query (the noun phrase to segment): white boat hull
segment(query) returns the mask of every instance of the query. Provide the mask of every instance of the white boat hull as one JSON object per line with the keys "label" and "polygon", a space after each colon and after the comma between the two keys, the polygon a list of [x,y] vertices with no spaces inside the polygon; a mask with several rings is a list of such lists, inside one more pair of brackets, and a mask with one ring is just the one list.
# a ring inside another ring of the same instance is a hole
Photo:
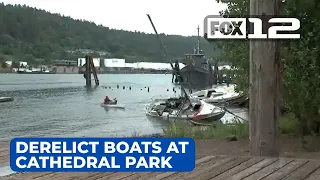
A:
{"label": "white boat hull", "polygon": [[[203,101],[199,101],[201,102],[201,106],[199,110],[194,111],[191,106],[191,109],[188,108],[188,105],[181,109],[185,109],[186,110],[176,109],[172,109],[168,112],[169,111],[160,110],[156,108],[159,105],[152,104],[147,107],[146,111],[146,115],[148,116],[155,117],[170,121],[173,120],[188,120],[195,124],[211,124],[215,121],[219,120],[220,119],[225,115],[225,111],[222,109],[211,104],[207,103]],[[160,102],[163,100],[155,100],[154,103]]]}
{"label": "white boat hull", "polygon": [[221,103],[230,102],[238,99],[243,97],[244,96],[240,93],[223,91],[224,90],[212,89],[208,89],[206,90],[202,90],[194,93],[189,96],[192,98],[202,100],[208,103]]}
{"label": "white boat hull", "polygon": [[221,96],[210,98],[203,99],[203,101],[210,103],[220,103],[232,101],[242,97],[242,95],[237,93],[234,93],[230,94],[226,94]]}

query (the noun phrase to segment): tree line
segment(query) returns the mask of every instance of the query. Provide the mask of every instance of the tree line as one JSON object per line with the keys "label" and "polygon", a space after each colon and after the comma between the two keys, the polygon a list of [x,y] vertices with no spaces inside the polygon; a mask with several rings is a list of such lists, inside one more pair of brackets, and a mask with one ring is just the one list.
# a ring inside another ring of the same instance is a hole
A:
{"label": "tree line", "polygon": [[[88,49],[109,52],[104,57],[124,58],[129,62],[145,61],[150,62],[167,62],[172,58],[182,59],[185,53],[192,53],[197,40],[196,36],[187,37],[176,35],[170,35],[160,34],[161,38],[169,53],[168,59],[163,59],[163,53],[158,42],[154,34],[148,34],[141,32],[133,32],[113,29],[84,20],[77,20],[58,14],[52,14],[43,10],[33,8],[23,5],[5,5],[0,2],[0,61],[13,60],[25,61],[35,63],[49,63],[53,60],[58,59],[76,59],[85,55],[83,52],[76,50],[81,49]],[[210,43],[201,38],[201,47],[208,57],[216,55],[220,51],[215,51]],[[93,53],[92,55],[99,57],[99,53]]]}
{"label": "tree line", "polygon": [[[320,1],[316,0],[292,0],[281,3],[281,14],[290,17],[295,17],[300,19],[301,25],[300,31],[301,35],[301,39],[297,40],[287,40],[281,41],[281,58],[282,88],[283,104],[295,117],[299,131],[303,135],[316,133],[320,134],[320,46],[320,12],[318,9],[320,6]],[[214,45],[222,49],[222,53],[218,59],[227,61],[231,63],[233,67],[238,67],[235,71],[236,75],[233,80],[237,85],[237,89],[246,92],[249,90],[249,41],[229,40],[227,41],[215,41]],[[249,14],[249,4],[250,0],[221,0],[228,5],[227,10],[220,12],[227,17],[229,15],[242,17]]]}

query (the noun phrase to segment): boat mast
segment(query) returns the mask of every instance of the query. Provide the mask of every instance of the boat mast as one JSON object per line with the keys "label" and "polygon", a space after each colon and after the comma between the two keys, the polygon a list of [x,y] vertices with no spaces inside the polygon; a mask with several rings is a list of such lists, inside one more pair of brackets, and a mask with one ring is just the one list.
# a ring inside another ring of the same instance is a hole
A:
{"label": "boat mast", "polygon": [[200,41],[199,28],[200,30],[199,26],[199,24],[197,29],[198,31],[198,35],[197,48],[197,54],[200,54]]}
{"label": "boat mast", "polygon": [[[185,90],[183,84],[182,84],[184,81],[183,77],[180,75],[180,71],[179,67],[177,72],[171,61],[170,59],[170,62],[169,62],[174,74],[175,74],[176,77],[180,77],[178,79],[181,84],[181,90],[189,102],[191,102],[188,95]],[[153,23],[149,14],[147,14],[147,16],[152,26],[157,37],[164,52],[166,58],[168,56],[167,52],[164,46],[156,29]]]}

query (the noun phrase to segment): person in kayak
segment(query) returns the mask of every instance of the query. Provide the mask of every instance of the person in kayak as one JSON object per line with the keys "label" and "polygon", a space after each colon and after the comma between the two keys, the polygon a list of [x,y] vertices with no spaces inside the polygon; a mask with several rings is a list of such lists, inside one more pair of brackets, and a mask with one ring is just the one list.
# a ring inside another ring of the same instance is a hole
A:
{"label": "person in kayak", "polygon": [[117,100],[115,97],[114,101],[110,100],[108,96],[105,96],[104,103],[105,104],[117,104]]}
{"label": "person in kayak", "polygon": [[105,95],[104,104],[111,104],[112,102],[107,95],[106,97]]}

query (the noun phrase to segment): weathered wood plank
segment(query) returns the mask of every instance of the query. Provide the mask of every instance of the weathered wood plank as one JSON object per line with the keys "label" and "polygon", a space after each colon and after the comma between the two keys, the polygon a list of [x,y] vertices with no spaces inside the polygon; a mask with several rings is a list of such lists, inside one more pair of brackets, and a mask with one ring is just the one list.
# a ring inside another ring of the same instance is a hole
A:
{"label": "weathered wood plank", "polygon": [[40,176],[36,178],[33,179],[40,180],[47,180],[45,179],[55,180],[72,179],[74,177],[80,177],[85,175],[85,173],[81,172],[73,173],[75,172],[56,172],[48,174],[41,176]]}
{"label": "weathered wood plank", "polygon": [[242,179],[249,176],[254,173],[264,168],[265,167],[270,165],[271,164],[272,164],[278,160],[277,158],[267,158],[260,162],[240,172],[234,175],[229,178],[231,180],[237,180]]}
{"label": "weathered wood plank", "polygon": [[245,178],[244,180],[259,180],[267,176],[281,168],[286,165],[293,161],[293,159],[279,159],[279,160],[272,164],[262,169],[256,173],[253,174]]}
{"label": "weathered wood plank", "polygon": [[257,180],[261,179],[268,180],[300,180],[304,179],[311,180],[320,180],[320,161],[312,160],[297,160],[284,158],[280,158],[246,157],[207,156],[206,156],[196,160],[196,167],[193,172],[181,173],[172,172],[174,173],[149,172],[131,173],[109,172],[98,172],[74,173],[70,172],[58,173],[49,172],[39,173],[21,173],[6,177],[1,177],[0,179],[7,180],[44,180],[48,179],[53,180],[128,180],[167,179],[169,180],[194,179],[233,180],[243,179],[244,180]]}
{"label": "weathered wood plank", "polygon": [[5,149],[7,150],[0,151],[0,157],[7,155],[11,154],[10,153],[9,149]]}
{"label": "weathered wood plank", "polygon": [[86,173],[80,176],[76,176],[72,178],[68,178],[70,179],[83,180],[94,180],[105,177],[105,176],[110,175],[116,173],[114,172],[96,172],[92,173]]}
{"label": "weathered wood plank", "polygon": [[77,179],[78,177],[82,177],[86,176],[86,173],[82,172],[57,172],[59,173],[55,173],[49,174],[35,179],[38,180],[48,180],[46,179],[55,180],[62,180],[69,179],[67,180],[73,179]]}
{"label": "weathered wood plank", "polygon": [[5,155],[0,156],[0,160],[4,160],[8,161],[10,157],[10,155],[9,154],[5,154]]}
{"label": "weathered wood plank", "polygon": [[216,157],[217,159],[218,157],[221,158],[218,156],[205,156],[196,160],[195,164],[198,165],[202,163],[207,162]]}
{"label": "weathered wood plank", "polygon": [[308,162],[308,160],[295,160],[291,162],[290,163],[283,167],[271,174],[265,177],[264,180],[269,180],[282,179],[284,177],[297,169]]}
{"label": "weathered wood plank", "polygon": [[[152,173],[141,175],[139,176],[139,180],[141,179],[142,180],[147,180],[153,177],[155,177],[161,174],[163,174],[159,177],[170,176],[174,174],[176,174],[179,172],[168,172],[164,173],[158,172],[154,172]],[[214,159],[221,159],[225,157],[223,156],[204,156],[196,160],[195,165],[196,163],[196,169],[199,166],[201,166],[201,164],[209,162]]]}
{"label": "weathered wood plank", "polygon": [[160,177],[160,175],[156,176],[157,179],[168,179],[172,180],[179,179],[197,179],[198,176],[203,173],[206,172],[211,169],[214,168],[219,165],[222,164],[232,161],[236,160],[238,158],[234,157],[227,157],[229,158],[215,159],[214,159],[206,163],[201,166],[198,166],[194,171],[185,173],[178,173],[173,176],[163,176],[163,173]]}
{"label": "weathered wood plank", "polygon": [[[202,173],[197,176],[197,179],[209,179],[217,176],[228,170],[233,168],[247,161],[252,158],[246,157],[241,157],[243,158],[238,158],[234,160],[230,161],[226,163],[221,164],[215,167],[210,167],[210,169],[206,169],[208,170]],[[184,178],[184,176],[181,177]]]}
{"label": "weathered wood plank", "polygon": [[52,174],[52,172],[44,172],[40,173],[18,173],[5,177],[7,178],[2,178],[7,180],[12,179],[10,180],[22,179],[26,180],[33,179],[44,176],[48,174]]}
{"label": "weathered wood plank", "polygon": [[9,145],[10,144],[6,145],[0,146],[0,152],[9,151],[10,150]]}
{"label": "weathered wood plank", "polygon": [[118,172],[110,175],[107,175],[101,178],[97,179],[98,180],[119,180],[126,177],[130,176],[135,173],[124,172],[122,173]]}
{"label": "weathered wood plank", "polygon": [[319,168],[315,171],[304,180],[320,180],[320,168]]}
{"label": "weathered wood plank", "polygon": [[[204,166],[208,166],[213,164],[223,159],[225,159],[225,157],[219,156],[206,156],[202,158],[201,158],[196,161],[196,165],[195,169],[191,172],[187,172],[187,173],[191,173],[196,171],[197,168]],[[164,173],[157,173],[155,177],[157,179],[163,179],[170,176],[170,178],[174,178],[171,176],[179,176],[179,172],[166,172]]]}
{"label": "weathered wood plank", "polygon": [[139,174],[139,178],[137,179],[142,180],[148,180],[152,179],[152,178],[157,176],[158,175],[162,173],[158,172],[151,172],[153,173],[143,174]]}
{"label": "weathered wood plank", "polygon": [[[144,173],[135,173],[127,177],[120,179],[123,180],[138,180],[139,179],[140,180],[140,177],[147,176],[151,174],[152,173],[146,173],[148,172]],[[150,179],[154,176],[151,176],[147,179]]]}
{"label": "weathered wood plank", "polygon": [[57,173],[53,172],[48,172],[50,173],[44,173],[40,175],[39,175],[36,177],[32,177],[32,175],[34,173],[29,173],[27,174],[31,174],[31,176],[27,176],[33,179],[39,180],[44,179],[52,179],[52,177],[57,176]]}
{"label": "weathered wood plank", "polygon": [[[90,172],[80,172],[82,173],[77,173],[77,175],[76,176],[72,176],[67,179],[72,179],[83,180],[88,178],[92,178],[91,177],[96,175],[98,173]],[[57,175],[55,176],[59,176],[61,175]]]}
{"label": "weathered wood plank", "polygon": [[233,168],[211,179],[216,180],[224,180],[229,178],[235,174],[236,174],[260,162],[264,160],[264,158],[260,157],[256,157],[254,158],[253,158],[245,162],[240,165]]}
{"label": "weathered wood plank", "polygon": [[0,165],[3,164],[4,164],[10,161],[10,159],[9,155],[5,155],[5,156],[0,157]]}
{"label": "weathered wood plank", "polygon": [[297,180],[304,179],[306,178],[320,167],[320,162],[314,161],[310,161],[300,167],[292,173],[283,178],[282,180]]}

